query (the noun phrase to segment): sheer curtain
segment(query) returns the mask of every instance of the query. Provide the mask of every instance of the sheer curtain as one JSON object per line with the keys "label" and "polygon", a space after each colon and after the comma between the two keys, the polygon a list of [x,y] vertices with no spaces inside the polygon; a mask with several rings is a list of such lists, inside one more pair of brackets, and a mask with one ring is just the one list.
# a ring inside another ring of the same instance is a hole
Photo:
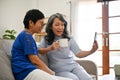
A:
{"label": "sheer curtain", "polygon": [[73,4],[72,5],[72,22],[71,20],[72,24],[72,34],[79,45],[81,49],[87,50],[91,48],[93,42],[94,36],[94,34],[96,31],[97,26],[95,25],[97,25],[96,20],[96,16],[100,14],[99,13],[96,7],[97,3],[95,0],[74,0]]}
{"label": "sheer curtain", "polygon": [[[72,20],[71,18],[72,22],[71,20],[72,24],[72,34],[74,37],[74,38],[77,42],[79,46],[82,50],[90,50],[92,46],[94,40],[94,36],[95,32],[97,32],[101,33],[102,31],[102,23],[100,22],[103,22],[97,19],[97,18],[102,16],[102,8],[101,4],[97,3],[97,1],[95,0],[74,0],[72,3],[72,16],[71,14],[72,18],[71,16]],[[102,52],[100,51],[98,51],[93,54],[87,57],[83,58],[80,59],[85,59],[94,61],[97,65],[98,66],[102,66]],[[98,35],[97,36],[97,40],[99,43],[98,42],[99,48],[100,49],[102,49],[102,39],[101,39],[102,37]],[[99,69],[99,74],[102,74],[102,69]]]}
{"label": "sheer curtain", "polygon": [[[102,3],[97,3],[97,0],[74,0],[72,3],[72,13],[71,18],[72,30],[72,34],[77,42],[81,49],[86,50],[92,49],[91,48],[93,43],[94,35],[95,32],[102,33],[102,18],[101,20],[102,14]],[[109,17],[110,15],[109,22],[109,30],[111,34],[110,35],[110,50],[114,50],[112,51],[110,51],[110,67],[111,67],[115,66],[113,65],[116,64],[120,63],[119,57],[120,55],[120,50],[119,43],[120,37],[119,39],[120,33],[119,21],[120,19],[120,7],[119,9],[120,1],[118,0],[114,1],[111,1],[109,4]],[[102,66],[102,51],[98,51],[93,54],[85,58],[81,58],[84,59],[86,59],[94,61],[99,67]],[[99,49],[97,50],[102,50],[102,36],[98,34],[97,37],[97,42],[98,40]],[[99,68],[98,74],[101,75],[102,73],[102,68]],[[114,73],[113,69],[111,68],[111,69],[110,73]],[[117,58],[117,62],[116,60]]]}

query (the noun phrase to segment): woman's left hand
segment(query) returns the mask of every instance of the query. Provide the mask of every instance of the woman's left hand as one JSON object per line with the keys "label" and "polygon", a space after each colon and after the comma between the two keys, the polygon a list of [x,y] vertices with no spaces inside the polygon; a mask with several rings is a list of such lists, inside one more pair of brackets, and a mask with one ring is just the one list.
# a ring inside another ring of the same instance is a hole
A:
{"label": "woman's left hand", "polygon": [[96,40],[95,40],[92,47],[91,52],[92,53],[94,53],[98,48],[98,44]]}

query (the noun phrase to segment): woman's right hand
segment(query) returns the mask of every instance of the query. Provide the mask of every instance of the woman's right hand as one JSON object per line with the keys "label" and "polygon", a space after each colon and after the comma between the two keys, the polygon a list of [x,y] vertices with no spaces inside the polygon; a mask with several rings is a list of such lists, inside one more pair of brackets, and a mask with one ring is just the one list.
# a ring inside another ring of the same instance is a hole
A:
{"label": "woman's right hand", "polygon": [[55,41],[55,43],[54,41],[50,47],[51,47],[51,50],[55,50],[60,48],[60,46],[58,42],[59,41]]}

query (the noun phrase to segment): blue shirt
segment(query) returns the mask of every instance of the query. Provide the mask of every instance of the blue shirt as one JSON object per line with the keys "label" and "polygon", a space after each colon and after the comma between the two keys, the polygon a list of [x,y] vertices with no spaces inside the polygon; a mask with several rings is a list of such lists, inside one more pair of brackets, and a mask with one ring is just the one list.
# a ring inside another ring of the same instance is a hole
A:
{"label": "blue shirt", "polygon": [[[69,70],[74,69],[72,68],[76,66],[79,65],[75,62],[73,56],[74,58],[73,54],[71,54],[72,51],[75,55],[76,54],[81,51],[81,50],[73,38],[71,37],[68,43],[68,47],[63,47],[59,49],[50,51],[47,53],[48,63],[49,61],[49,67],[56,72],[65,71],[71,71]],[[39,45],[38,46],[38,47],[45,48],[51,45],[48,45],[45,39],[46,38],[43,38]],[[53,41],[55,41],[61,38],[62,37],[55,37],[55,40]]]}
{"label": "blue shirt", "polygon": [[32,54],[34,55],[38,55],[38,52],[36,44],[31,34],[26,31],[22,31],[17,37],[15,41],[14,42],[12,49],[11,53],[12,51],[12,61],[11,59],[12,65],[12,70],[16,80],[22,80],[32,71],[37,68],[37,67],[33,65],[30,61],[28,57],[28,55]]}

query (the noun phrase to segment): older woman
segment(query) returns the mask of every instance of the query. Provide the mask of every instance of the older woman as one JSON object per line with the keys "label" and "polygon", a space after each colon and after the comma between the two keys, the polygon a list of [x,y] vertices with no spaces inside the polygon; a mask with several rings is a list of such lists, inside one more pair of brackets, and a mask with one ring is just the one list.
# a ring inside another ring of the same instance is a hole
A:
{"label": "older woman", "polygon": [[26,14],[23,21],[24,25],[24,27],[25,29],[19,34],[14,42],[12,49],[12,70],[14,74],[16,80],[56,80],[51,76],[54,75],[54,72],[47,67],[41,59],[39,59],[38,54],[38,50],[36,44],[36,43],[33,38],[32,35],[35,33],[37,33],[41,31],[44,25],[44,14],[40,11],[36,9],[31,9],[33,10],[29,10]]}
{"label": "older woman", "polygon": [[[57,76],[60,76],[70,78],[74,80],[92,80],[91,76],[84,70],[82,66],[81,66],[77,63],[74,61],[73,57],[74,56],[70,54],[70,51],[72,51],[75,55],[76,56],[80,58],[83,57],[87,56],[93,53],[98,49],[98,45],[96,41],[94,42],[91,50],[89,51],[82,51],[78,46],[76,42],[73,38],[68,35],[67,28],[67,23],[63,16],[61,15],[63,14],[58,13],[51,15],[46,26],[46,29],[47,35],[43,38],[38,47],[39,47],[39,52],[42,54],[46,54],[48,59],[49,59],[49,67],[54,71]],[[59,39],[63,39],[64,38],[68,39],[68,46],[66,47],[60,47],[59,43]]]}

